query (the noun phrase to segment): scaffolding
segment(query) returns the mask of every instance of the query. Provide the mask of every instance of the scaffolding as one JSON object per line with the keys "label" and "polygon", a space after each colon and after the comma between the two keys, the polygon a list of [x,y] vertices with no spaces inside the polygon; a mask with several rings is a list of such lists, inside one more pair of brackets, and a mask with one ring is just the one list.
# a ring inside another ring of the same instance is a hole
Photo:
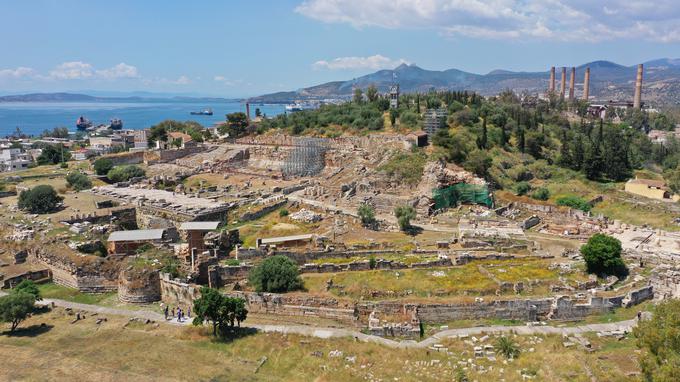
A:
{"label": "scaffolding", "polygon": [[485,205],[491,209],[493,206],[493,198],[486,185],[475,185],[464,183],[459,183],[447,187],[433,190],[433,197],[435,204],[435,210],[458,206],[460,204],[478,204]]}
{"label": "scaffolding", "polygon": [[325,154],[328,147],[327,140],[323,138],[297,138],[295,146],[291,151],[289,155],[284,162],[282,170],[284,177],[307,176],[312,176],[317,174],[322,171],[325,165]]}

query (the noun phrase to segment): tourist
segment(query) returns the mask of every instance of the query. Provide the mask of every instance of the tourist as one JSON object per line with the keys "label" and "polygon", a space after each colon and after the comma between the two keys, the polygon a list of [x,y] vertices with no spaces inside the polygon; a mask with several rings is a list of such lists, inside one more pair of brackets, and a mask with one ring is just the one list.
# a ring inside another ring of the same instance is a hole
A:
{"label": "tourist", "polygon": [[165,321],[166,320],[167,322],[169,312],[169,308],[167,305],[164,310]]}
{"label": "tourist", "polygon": [[187,317],[190,318],[191,318],[191,309],[189,306],[187,309]]}
{"label": "tourist", "polygon": [[178,308],[177,313],[177,322],[181,322],[181,308]]}
{"label": "tourist", "polygon": [[641,321],[642,313],[643,312],[639,311],[637,313],[637,317],[638,321]]}

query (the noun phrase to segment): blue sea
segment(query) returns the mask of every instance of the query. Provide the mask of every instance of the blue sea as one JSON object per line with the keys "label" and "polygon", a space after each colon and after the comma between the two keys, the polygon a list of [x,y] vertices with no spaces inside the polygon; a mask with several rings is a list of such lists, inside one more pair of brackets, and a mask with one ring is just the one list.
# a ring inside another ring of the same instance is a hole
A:
{"label": "blue sea", "polygon": [[[245,104],[236,102],[210,103],[151,102],[111,103],[96,102],[90,103],[66,102],[32,102],[18,103],[0,103],[0,138],[14,133],[18,126],[24,134],[33,135],[39,135],[42,131],[56,127],[66,127],[71,131],[76,131],[75,122],[80,115],[84,116],[96,124],[108,124],[112,118],[118,118],[123,121],[124,129],[144,129],[167,119],[183,121],[193,120],[209,128],[216,122],[224,121],[226,114],[239,111],[245,112]],[[271,116],[283,113],[285,109],[285,105],[270,105],[250,104],[251,117],[254,117],[256,108],[260,109],[262,113]],[[214,112],[213,116],[189,115],[193,111],[200,111],[210,107]]]}

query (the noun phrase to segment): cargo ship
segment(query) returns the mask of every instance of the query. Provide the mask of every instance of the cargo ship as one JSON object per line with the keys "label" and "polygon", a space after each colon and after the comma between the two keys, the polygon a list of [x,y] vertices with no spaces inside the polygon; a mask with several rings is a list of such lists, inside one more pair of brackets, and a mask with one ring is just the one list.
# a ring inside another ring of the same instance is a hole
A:
{"label": "cargo ship", "polygon": [[213,114],[213,113],[212,109],[208,108],[200,111],[193,111],[189,113],[192,115],[203,115],[212,116]]}
{"label": "cargo ship", "polygon": [[76,126],[78,130],[85,130],[93,126],[93,123],[89,120],[83,116],[82,115],[77,119],[76,124]]}
{"label": "cargo ship", "polygon": [[110,122],[109,128],[113,130],[121,130],[123,127],[123,122],[122,120],[117,118],[113,118]]}

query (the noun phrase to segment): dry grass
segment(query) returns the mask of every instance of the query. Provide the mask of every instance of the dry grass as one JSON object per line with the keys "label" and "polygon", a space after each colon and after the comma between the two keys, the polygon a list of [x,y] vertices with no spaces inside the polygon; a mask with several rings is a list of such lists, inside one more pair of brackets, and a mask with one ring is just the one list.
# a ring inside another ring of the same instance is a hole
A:
{"label": "dry grass", "polygon": [[[433,381],[451,381],[460,361],[472,358],[472,347],[459,340],[443,341],[452,353],[434,352],[423,349],[394,349],[375,344],[361,343],[348,339],[325,340],[295,335],[265,334],[249,335],[226,343],[214,341],[206,335],[206,329],[147,325],[139,323],[129,324],[124,318],[109,317],[107,322],[97,325],[93,316],[71,325],[72,318],[59,309],[30,319],[21,326],[32,329],[15,336],[0,335],[0,374],[5,380],[134,381],[169,381],[192,380],[235,381],[356,381],[366,380]],[[476,364],[492,370],[482,373],[469,368],[466,372],[470,380],[493,381],[504,379],[509,382],[523,381],[519,371],[524,369],[536,374],[536,381],[590,381],[589,372],[599,381],[633,381],[627,374],[638,372],[632,339],[620,341],[590,337],[596,351],[590,353],[577,348],[563,348],[560,337],[551,336],[536,344],[530,344],[528,337],[515,337],[523,351],[518,359],[504,366],[502,355],[495,361],[475,359]],[[329,357],[329,351],[340,350],[342,357]],[[535,352],[527,352],[528,347],[535,347]],[[355,357],[353,362],[346,360],[346,356]],[[45,323],[47,328],[39,329],[40,323]],[[267,360],[257,369],[264,356]],[[315,352],[321,356],[311,356]]]}

